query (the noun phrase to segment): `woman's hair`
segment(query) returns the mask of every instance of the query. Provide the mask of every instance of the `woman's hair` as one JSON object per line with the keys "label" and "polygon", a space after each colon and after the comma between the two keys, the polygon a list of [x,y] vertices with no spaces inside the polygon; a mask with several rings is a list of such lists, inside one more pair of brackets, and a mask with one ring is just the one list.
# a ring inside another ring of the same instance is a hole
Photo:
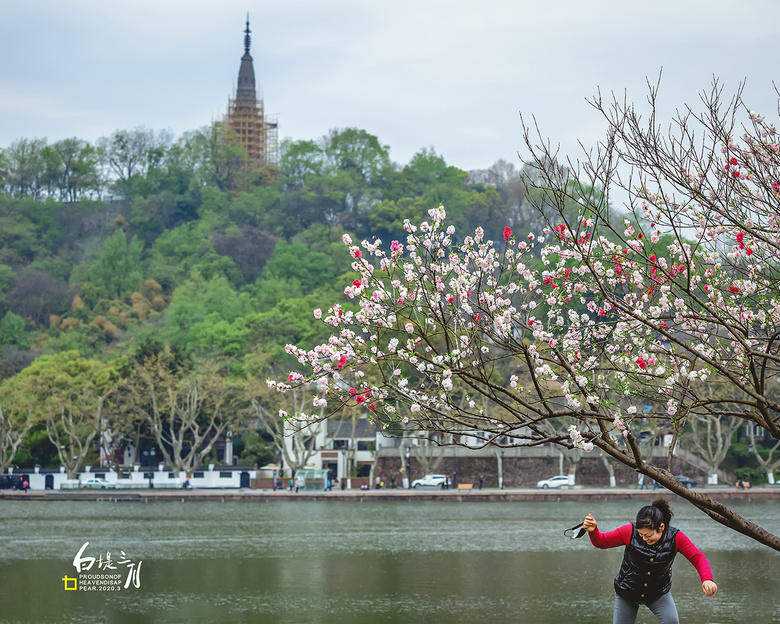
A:
{"label": "woman's hair", "polygon": [[668,528],[673,515],[667,501],[663,499],[659,499],[653,502],[651,506],[646,506],[640,509],[637,515],[635,524],[636,528],[648,528],[657,531],[662,523]]}

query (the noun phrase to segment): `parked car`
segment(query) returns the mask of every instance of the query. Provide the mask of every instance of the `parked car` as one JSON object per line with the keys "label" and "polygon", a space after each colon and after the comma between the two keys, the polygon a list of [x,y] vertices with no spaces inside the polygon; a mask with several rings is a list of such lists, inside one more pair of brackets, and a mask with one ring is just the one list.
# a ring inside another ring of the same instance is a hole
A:
{"label": "parked car", "polygon": [[441,487],[441,484],[447,479],[447,475],[437,474],[432,474],[426,475],[423,478],[415,480],[411,483],[413,488],[424,487]]}
{"label": "parked car", "polygon": [[[697,486],[697,482],[693,479],[689,477],[682,475],[675,475],[675,478],[681,482],[685,487],[690,488]],[[664,486],[657,482],[654,482],[653,489],[664,488]]]}
{"label": "parked car", "polygon": [[544,489],[562,487],[560,486],[569,484],[569,476],[556,476],[551,478],[537,482],[536,487]]}
{"label": "parked car", "polygon": [[23,489],[23,485],[24,477],[20,475],[0,475],[0,489]]}
{"label": "parked car", "polygon": [[81,483],[81,487],[87,488],[108,489],[115,489],[116,487],[115,483],[110,483],[102,478],[91,478]]}

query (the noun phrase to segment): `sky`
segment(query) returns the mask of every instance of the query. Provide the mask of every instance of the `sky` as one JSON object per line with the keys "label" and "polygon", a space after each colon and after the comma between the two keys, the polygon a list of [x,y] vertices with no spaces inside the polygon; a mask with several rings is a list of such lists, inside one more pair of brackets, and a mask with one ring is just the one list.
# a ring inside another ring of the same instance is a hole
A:
{"label": "sky", "polygon": [[599,91],[642,104],[646,100],[648,79],[655,84],[661,72],[661,119],[671,119],[676,108],[694,103],[716,75],[729,95],[745,80],[745,104],[773,120],[777,115],[777,25],[780,21],[780,3],[773,0],[657,0],[651,3],[604,0],[262,0],[2,0],[0,7],[0,148],[19,138],[45,138],[50,142],[73,136],[93,142],[115,130],[139,127],[171,131],[177,136],[221,119],[234,89],[243,49],[243,29],[249,12],[255,71],[268,114],[278,114],[279,138],[318,139],[334,128],[359,127],[377,136],[398,164],[405,164],[419,149],[431,147],[451,164],[466,170],[486,168],[500,158],[521,166],[517,155],[526,156],[520,113],[527,122],[535,119],[543,136],[575,158],[603,137],[606,124],[585,100]]}

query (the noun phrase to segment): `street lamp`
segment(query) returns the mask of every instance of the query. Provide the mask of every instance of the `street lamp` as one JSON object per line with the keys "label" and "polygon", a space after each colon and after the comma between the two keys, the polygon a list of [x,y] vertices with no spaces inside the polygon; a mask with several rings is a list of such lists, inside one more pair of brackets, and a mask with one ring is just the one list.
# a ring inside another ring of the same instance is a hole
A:
{"label": "street lamp", "polygon": [[152,488],[154,487],[153,482],[153,472],[152,468],[155,459],[156,451],[153,446],[150,450],[146,450],[142,452],[143,457],[146,462],[148,467],[148,471],[149,487]]}
{"label": "street lamp", "polygon": [[341,491],[345,490],[346,484],[346,480],[348,475],[346,455],[348,451],[344,448],[341,448],[342,462],[342,469],[343,473],[340,482]]}
{"label": "street lamp", "polygon": [[411,447],[407,442],[405,451],[406,463],[406,473],[408,484],[408,489],[411,489],[412,485],[411,484],[410,463]]}
{"label": "street lamp", "polygon": [[457,445],[454,447],[453,476],[452,484],[455,489],[457,489]]}
{"label": "street lamp", "polygon": [[503,462],[506,448],[502,448],[500,449],[501,461],[501,468],[500,485],[500,489],[504,489],[504,467]]}

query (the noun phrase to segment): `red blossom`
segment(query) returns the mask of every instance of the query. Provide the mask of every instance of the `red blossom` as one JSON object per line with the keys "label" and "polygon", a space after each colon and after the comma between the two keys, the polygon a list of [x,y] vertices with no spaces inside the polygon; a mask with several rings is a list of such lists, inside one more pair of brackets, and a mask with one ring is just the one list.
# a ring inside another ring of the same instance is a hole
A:
{"label": "red blossom", "polygon": [[357,404],[358,404],[362,403],[365,399],[362,395],[356,395],[355,398]]}
{"label": "red blossom", "polygon": [[374,411],[376,410],[376,405],[373,403],[371,403],[368,407],[369,410]]}
{"label": "red blossom", "polygon": [[361,280],[357,279],[355,279],[352,283],[353,286],[358,287],[362,286],[362,284]]}
{"label": "red blossom", "polygon": [[358,249],[355,249],[353,252],[353,257],[357,259],[361,258],[362,254],[362,251]]}
{"label": "red blossom", "polygon": [[746,251],[746,255],[749,256],[753,254],[753,249],[751,248],[747,248]]}
{"label": "red blossom", "polygon": [[512,229],[508,226],[507,225],[504,229],[504,241],[508,241],[512,234]]}
{"label": "red blossom", "polygon": [[647,368],[647,364],[641,355],[640,357],[635,360],[635,361],[639,367],[639,368],[643,370]]}
{"label": "red blossom", "polygon": [[739,289],[737,286],[733,285],[729,287],[729,291],[732,293],[739,293]]}
{"label": "red blossom", "polygon": [[742,232],[738,232],[736,236],[736,239],[738,243],[742,243],[744,238],[744,233]]}
{"label": "red blossom", "polygon": [[738,165],[738,162],[736,158],[732,157],[731,159],[730,157],[729,163],[732,165]]}

